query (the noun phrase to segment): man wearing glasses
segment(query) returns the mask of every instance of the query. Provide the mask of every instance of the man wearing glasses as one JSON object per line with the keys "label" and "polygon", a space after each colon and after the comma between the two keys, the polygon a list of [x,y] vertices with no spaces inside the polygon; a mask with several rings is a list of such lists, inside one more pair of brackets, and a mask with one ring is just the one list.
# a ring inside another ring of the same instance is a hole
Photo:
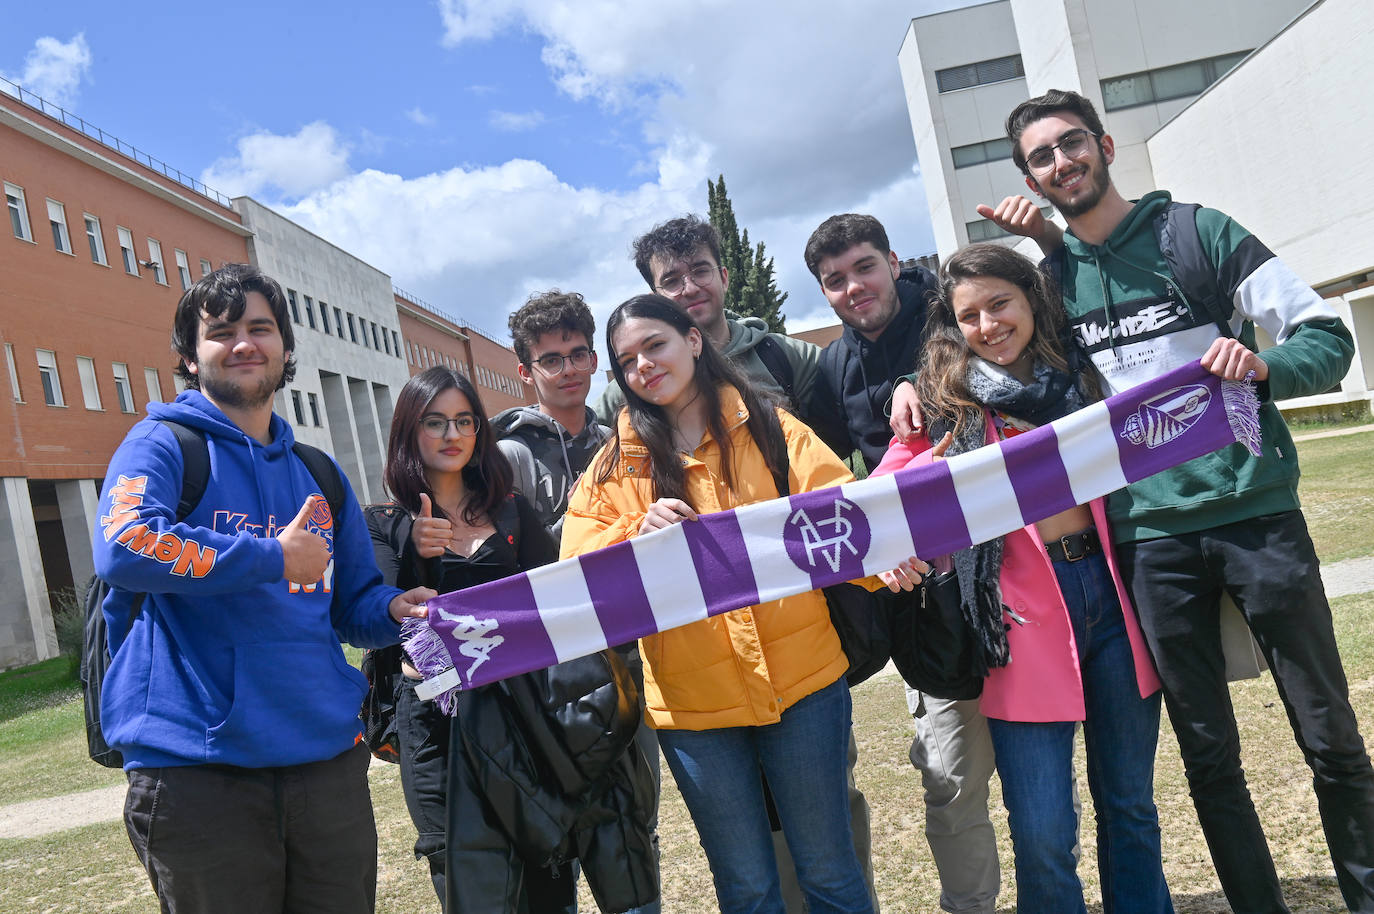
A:
{"label": "man wearing glasses", "polygon": [[533,296],[509,318],[509,326],[518,360],[517,371],[522,382],[533,387],[538,403],[505,410],[491,419],[500,449],[514,468],[514,489],[534,506],[542,521],[558,539],[570,491],[609,433],[609,429],[599,424],[586,402],[598,360],[592,344],[596,325],[588,307],[579,293],[554,290]]}
{"label": "man wearing glasses", "polygon": [[[1089,101],[1074,92],[1053,91],[1020,104],[1007,118],[1007,133],[1028,187],[1054,205],[1069,223],[1062,250],[1054,254],[1070,325],[1104,379],[1110,395],[1196,359],[1222,379],[1257,381],[1263,453],[1258,459],[1238,444],[1136,483],[1110,497],[1108,505],[1119,559],[1156,664],[1197,812],[1222,886],[1235,911],[1287,912],[1266,840],[1246,785],[1226,678],[1219,629],[1220,597],[1230,593],[1264,652],[1303,755],[1313,771],[1316,797],[1341,893],[1350,910],[1374,911],[1374,775],[1351,706],[1318,564],[1297,497],[1298,465],[1293,441],[1273,400],[1321,393],[1340,383],[1353,357],[1352,337],[1332,308],[1253,236],[1216,209],[1197,209],[1194,218],[1205,275],[1214,275],[1217,292],[1212,301],[1185,292],[1161,249],[1171,197],[1157,190],[1134,202],[1123,199],[1108,175],[1115,147]],[[1254,352],[1256,323],[1278,343],[1261,354]],[[1176,253],[1191,246],[1173,241]]]}
{"label": "man wearing glasses", "polygon": [[[726,311],[723,303],[730,279],[728,270],[720,265],[720,239],[714,227],[693,214],[660,224],[633,242],[634,262],[651,290],[669,299],[694,320],[705,336],[761,389],[782,400],[804,420],[817,375],[820,349],[814,345],[782,334],[768,332],[765,322],[755,317],[740,318]],[[618,385],[611,384],[603,393],[594,408],[599,419],[608,424],[613,423],[625,399]]]}

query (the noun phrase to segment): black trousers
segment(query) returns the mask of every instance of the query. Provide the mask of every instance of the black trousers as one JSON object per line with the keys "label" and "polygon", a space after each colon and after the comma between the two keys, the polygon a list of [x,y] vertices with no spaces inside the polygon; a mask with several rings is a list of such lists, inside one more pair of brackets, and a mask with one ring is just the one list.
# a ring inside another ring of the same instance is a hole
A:
{"label": "black trousers", "polygon": [[416,859],[425,858],[429,867],[431,880],[442,907],[445,897],[445,840],[450,719],[431,701],[425,701],[415,696],[415,688],[420,682],[403,675],[396,678],[396,718],[401,779],[406,805],[418,834],[415,849]]}
{"label": "black trousers", "polygon": [[369,914],[374,910],[377,866],[377,838],[367,777],[370,754],[360,743],[332,760],[286,767],[255,769],[216,765],[139,769],[128,772],[129,787],[124,815],[128,835],[165,912],[169,914],[274,914]]}
{"label": "black trousers", "polygon": [[1117,554],[1163,684],[1165,702],[1180,746],[1191,795],[1222,886],[1233,909],[1244,914],[1287,912],[1264,833],[1250,797],[1240,759],[1238,733],[1226,678],[1220,637],[1219,602],[1223,591],[1229,593],[1245,618],[1268,662],[1298,745],[1310,769],[1326,838],[1344,902],[1351,911],[1374,912],[1374,775],[1351,704],[1315,553],[1301,511],[1290,511],[1187,534],[1118,545]]}

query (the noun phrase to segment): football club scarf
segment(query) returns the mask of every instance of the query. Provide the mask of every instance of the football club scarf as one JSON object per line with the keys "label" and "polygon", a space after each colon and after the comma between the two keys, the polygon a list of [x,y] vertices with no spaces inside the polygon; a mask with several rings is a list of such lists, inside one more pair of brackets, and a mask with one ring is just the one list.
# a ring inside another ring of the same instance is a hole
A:
{"label": "football club scarf", "polygon": [[473,688],[727,612],[892,569],[912,554],[931,559],[990,540],[1237,441],[1259,455],[1258,403],[1250,383],[1221,381],[1195,362],[1021,435],[922,467],[706,515],[586,554],[429,600],[427,624],[416,619],[403,633],[407,650],[425,678],[416,693],[439,698],[447,711],[453,691]]}

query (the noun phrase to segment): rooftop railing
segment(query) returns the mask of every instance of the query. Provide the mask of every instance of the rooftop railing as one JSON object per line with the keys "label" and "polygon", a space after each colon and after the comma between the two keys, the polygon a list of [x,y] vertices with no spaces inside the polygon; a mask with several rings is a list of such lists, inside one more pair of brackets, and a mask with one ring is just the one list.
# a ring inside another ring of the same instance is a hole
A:
{"label": "rooftop railing", "polygon": [[186,174],[61,107],[0,76],[0,91],[48,117],[55,120],[114,151],[198,194],[211,200],[228,209],[232,209],[231,200],[228,196],[206,185],[194,177]]}
{"label": "rooftop railing", "polygon": [[394,293],[422,309],[462,328],[472,330],[492,341],[504,346],[510,347],[510,338],[506,335],[495,335],[464,319],[456,317],[444,310],[430,303],[397,285],[393,284]]}

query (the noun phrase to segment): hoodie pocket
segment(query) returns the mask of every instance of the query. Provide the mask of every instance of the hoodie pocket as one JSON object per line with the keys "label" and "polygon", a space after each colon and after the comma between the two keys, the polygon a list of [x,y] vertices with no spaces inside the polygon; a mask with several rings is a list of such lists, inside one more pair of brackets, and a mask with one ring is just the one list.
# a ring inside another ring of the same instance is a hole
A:
{"label": "hoodie pocket", "polygon": [[365,676],[345,663],[339,645],[316,642],[278,642],[235,645],[233,700],[225,720],[206,731],[206,761],[253,767],[288,765],[327,759],[347,749],[360,731],[360,706],[366,690]]}

